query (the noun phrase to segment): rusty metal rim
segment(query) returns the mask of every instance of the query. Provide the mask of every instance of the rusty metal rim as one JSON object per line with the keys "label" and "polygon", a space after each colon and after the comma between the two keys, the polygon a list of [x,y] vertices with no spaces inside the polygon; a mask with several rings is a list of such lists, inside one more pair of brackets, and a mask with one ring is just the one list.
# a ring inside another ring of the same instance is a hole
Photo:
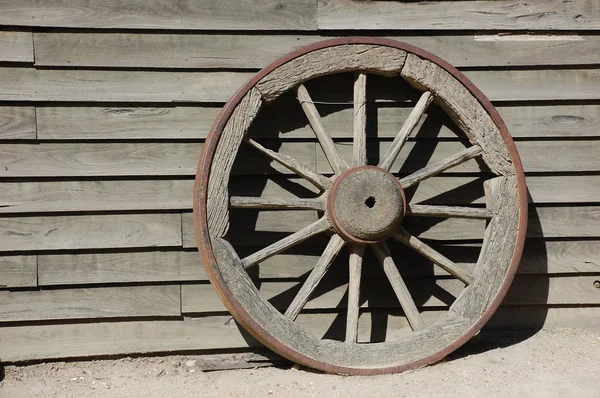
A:
{"label": "rusty metal rim", "polygon": [[[211,129],[201,153],[194,186],[194,222],[198,248],[205,265],[207,274],[216,292],[237,321],[254,337],[266,346],[286,358],[309,367],[332,373],[359,375],[374,375],[400,372],[425,366],[440,360],[464,344],[479,331],[495,312],[506,294],[515,276],[522,253],[526,235],[527,217],[527,191],[522,164],[515,145],[502,118],[486,96],[463,74],[444,60],[426,51],[408,44],[389,39],[365,37],[331,39],[309,45],[288,54],[261,70],[238,90],[222,109]],[[310,52],[327,47],[346,44],[369,44],[386,46],[406,51],[433,62],[447,71],[463,84],[477,99],[488,113],[500,131],[512,160],[518,184],[519,216],[517,239],[511,262],[498,293],[479,319],[458,339],[443,349],[427,357],[403,365],[380,368],[353,368],[329,364],[307,357],[276,340],[251,318],[228,288],[220,274],[212,248],[207,222],[206,195],[211,163],[223,129],[231,114],[245,94],[259,81],[276,68],[291,60]]]}
{"label": "rusty metal rim", "polygon": [[378,239],[373,241],[360,239],[353,236],[346,231],[339,222],[335,214],[333,203],[336,192],[342,180],[348,175],[363,169],[375,169],[391,176],[393,180],[396,184],[402,197],[403,205],[402,210],[403,214],[396,226],[399,226],[406,212],[407,206],[405,194],[403,189],[398,179],[386,170],[377,166],[366,165],[352,168],[345,171],[336,178],[329,192],[327,200],[327,214],[334,228],[343,239],[350,243],[367,244],[371,244],[379,242],[388,238],[394,233],[392,232],[387,234]]}

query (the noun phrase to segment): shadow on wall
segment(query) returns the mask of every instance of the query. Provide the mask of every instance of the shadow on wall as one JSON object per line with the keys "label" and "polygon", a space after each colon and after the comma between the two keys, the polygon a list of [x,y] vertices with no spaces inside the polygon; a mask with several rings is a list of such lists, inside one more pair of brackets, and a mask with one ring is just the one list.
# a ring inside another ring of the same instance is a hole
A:
{"label": "shadow on wall", "polygon": [[[540,237],[526,239],[524,251],[518,273],[504,301],[506,303],[499,308],[481,332],[453,353],[448,356],[449,361],[499,348],[503,348],[522,342],[533,336],[543,328],[547,317],[548,309],[549,284],[548,271],[548,259],[545,242],[542,233]],[[529,204],[528,231],[542,231],[539,217],[530,195],[528,194]],[[520,296],[526,298],[530,301],[523,305],[513,305],[514,301],[519,301]],[[519,283],[519,279],[535,278],[535,283]]]}

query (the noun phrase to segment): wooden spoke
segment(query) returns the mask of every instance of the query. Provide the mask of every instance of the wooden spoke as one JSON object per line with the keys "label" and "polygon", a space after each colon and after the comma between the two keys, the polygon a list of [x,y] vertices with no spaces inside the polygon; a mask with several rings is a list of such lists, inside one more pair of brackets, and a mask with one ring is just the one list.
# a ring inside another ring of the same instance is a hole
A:
{"label": "wooden spoke", "polygon": [[458,266],[458,265],[447,258],[414,236],[413,236],[401,227],[393,236],[394,238],[425,257],[461,281],[468,285],[472,283],[474,279],[472,275]]}
{"label": "wooden spoke", "polygon": [[364,72],[355,72],[354,93],[354,133],[353,138],[353,166],[355,167],[365,165],[367,164],[366,142],[366,88],[367,74]]}
{"label": "wooden spoke", "polygon": [[403,280],[391,255],[389,248],[385,242],[378,242],[380,243],[370,245],[379,261],[382,265],[385,273],[389,280],[393,289],[397,296],[401,306],[413,331],[417,331],[425,328],[425,324],[421,317],[414,301]]}
{"label": "wooden spoke", "polygon": [[300,84],[296,89],[297,97],[305,113],[316,136],[324,152],[327,159],[335,174],[340,174],[349,167],[348,166],[335,147],[335,145],[330,135],[326,130],[321,118],[307,90],[304,85]]}
{"label": "wooden spoke", "polygon": [[346,343],[356,343],[358,331],[359,307],[360,286],[362,262],[363,260],[365,245],[354,244],[350,246],[349,269],[348,302],[346,332]]}
{"label": "wooden spoke", "polygon": [[324,198],[313,198],[311,199],[295,198],[286,199],[280,198],[248,197],[244,196],[232,196],[230,199],[230,207],[235,208],[266,209],[303,209],[324,211],[326,203]]}
{"label": "wooden spoke", "polygon": [[245,141],[252,146],[270,158],[274,160],[298,175],[304,178],[321,190],[326,190],[332,186],[331,180],[311,170],[297,161],[297,160],[289,156],[275,152],[263,146],[257,142],[247,137]]}
{"label": "wooden spoke", "polygon": [[308,300],[310,296],[327,271],[341,249],[344,246],[345,242],[339,235],[334,234],[331,238],[328,244],[311,273],[286,311],[284,315],[294,321]]}
{"label": "wooden spoke", "polygon": [[316,221],[293,234],[290,235],[248,256],[241,260],[243,266],[247,268],[267,259],[302,242],[307,239],[320,233],[330,228],[330,223],[326,216]]}
{"label": "wooden spoke", "polygon": [[421,169],[399,180],[404,189],[405,189],[426,179],[434,176],[448,169],[461,164],[481,154],[481,148],[476,145],[440,161],[430,166]]}
{"label": "wooden spoke", "polygon": [[434,217],[439,217],[448,218],[452,217],[457,218],[482,219],[489,219],[493,216],[490,210],[483,208],[479,208],[455,206],[444,206],[430,205],[410,204],[407,209],[407,214],[415,216]]}
{"label": "wooden spoke", "polygon": [[419,100],[394,139],[386,155],[385,155],[377,166],[389,171],[391,167],[408,138],[417,125],[427,108],[434,98],[431,92],[428,91],[423,93]]}

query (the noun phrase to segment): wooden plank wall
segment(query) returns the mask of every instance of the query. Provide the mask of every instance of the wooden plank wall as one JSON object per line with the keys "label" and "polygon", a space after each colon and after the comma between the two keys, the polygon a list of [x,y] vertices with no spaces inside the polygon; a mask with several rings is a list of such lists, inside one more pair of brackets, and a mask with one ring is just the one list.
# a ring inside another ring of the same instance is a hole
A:
{"label": "wooden plank wall", "polygon": [[[288,52],[324,38],[348,35],[392,37],[429,50],[460,68],[494,102],[514,136],[525,167],[530,194],[529,238],[517,279],[504,304],[490,323],[491,327],[585,327],[600,330],[600,290],[593,286],[600,276],[600,3],[586,0],[473,1],[413,2],[334,0],[259,0],[229,3],[206,0],[191,2],[107,0],[78,5],[66,0],[11,0],[0,2],[0,358],[5,361],[190,350],[220,350],[258,346],[254,340],[236,326],[210,287],[197,252],[191,216],[193,175],[204,138],[223,103],[259,69]],[[278,256],[262,264],[256,275],[266,296],[281,306],[320,253],[316,251]],[[280,150],[325,173],[328,168],[305,121],[286,132]],[[320,309],[343,307],[344,285],[337,284],[308,304],[312,310],[299,319],[316,331],[336,315]],[[465,194],[458,188],[477,182],[476,165],[465,164],[462,175],[438,179],[414,192],[414,199],[434,201],[442,190]],[[384,103],[377,104],[376,125],[385,148],[408,111]],[[474,240],[480,223],[465,220],[425,227],[422,237],[434,239],[449,233],[459,239]],[[324,117],[342,153],[347,153],[352,110],[341,109]],[[286,215],[287,224],[280,225],[281,215],[259,215],[257,228],[273,226],[278,233],[292,232],[315,214]],[[257,163],[237,171],[247,175],[232,182],[241,191],[260,183],[265,167]],[[448,138],[431,150],[429,163],[455,152],[461,143]],[[390,305],[386,300],[371,302],[361,318],[361,330],[369,331],[377,308]],[[431,317],[448,302],[433,294],[419,302]],[[455,281],[441,279],[439,285],[450,295],[458,291]],[[407,326],[401,317],[391,317],[387,326],[399,330]],[[467,243],[447,249],[462,254],[474,248]],[[385,98],[400,101],[402,93],[391,88]],[[441,128],[438,135],[451,137],[451,129]]]}

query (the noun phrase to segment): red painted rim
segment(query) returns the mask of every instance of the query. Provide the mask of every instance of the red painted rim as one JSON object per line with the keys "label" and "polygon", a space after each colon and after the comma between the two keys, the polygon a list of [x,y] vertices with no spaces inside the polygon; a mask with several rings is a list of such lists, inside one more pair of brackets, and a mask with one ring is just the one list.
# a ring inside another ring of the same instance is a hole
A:
{"label": "red painted rim", "polygon": [[[254,337],[266,346],[286,358],[309,367],[322,370],[326,372],[357,375],[374,375],[400,372],[421,367],[440,360],[464,344],[483,327],[497,309],[507,292],[515,276],[522,253],[526,235],[527,217],[527,191],[522,164],[515,145],[502,118],[486,96],[462,73],[445,61],[426,51],[408,44],[389,39],[365,37],[331,39],[309,45],[286,55],[260,71],[237,91],[220,112],[208,136],[200,157],[194,187],[194,222],[198,248],[204,263],[208,277],[220,298],[238,322]],[[308,357],[290,348],[274,338],[255,322],[235,298],[225,283],[221,275],[212,249],[207,220],[206,196],[211,163],[222,132],[229,118],[239,102],[252,87],[265,76],[278,67],[302,55],[322,48],[347,44],[369,44],[392,47],[409,52],[433,62],[447,71],[452,75],[476,97],[498,127],[510,154],[518,184],[519,218],[517,239],[511,263],[507,271],[505,279],[497,295],[477,322],[457,340],[443,349],[429,356],[416,361],[398,366],[363,369],[344,367],[321,362]]]}

